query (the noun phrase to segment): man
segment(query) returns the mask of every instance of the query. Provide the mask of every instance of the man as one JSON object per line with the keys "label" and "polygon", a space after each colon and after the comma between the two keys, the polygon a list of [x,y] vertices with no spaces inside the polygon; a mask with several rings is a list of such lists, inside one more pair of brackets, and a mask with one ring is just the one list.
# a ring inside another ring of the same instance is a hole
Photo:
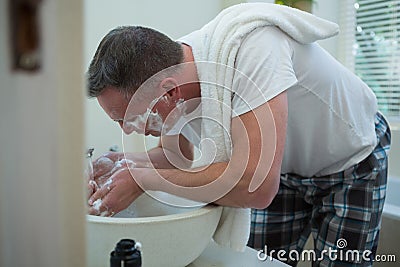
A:
{"label": "man", "polygon": [[[255,248],[301,252],[308,236],[312,232],[319,261],[314,263],[321,266],[370,265],[370,260],[333,259],[323,252],[330,248],[376,252],[386,183],[387,157],[390,141],[389,127],[377,108],[376,98],[368,87],[321,48],[314,41],[334,35],[336,30],[326,21],[286,8],[262,4],[246,4],[225,10],[202,29],[187,36],[176,42],[154,30],[141,27],[120,27],[113,30],[103,38],[90,65],[88,73],[90,97],[95,97],[106,113],[128,134],[134,131],[146,135],[160,136],[160,146],[144,153],[126,153],[126,159],[134,163],[135,168],[128,168],[124,165],[115,171],[104,170],[99,162],[95,162],[95,168],[103,170],[94,174],[97,178],[108,172],[110,182],[94,191],[89,200],[92,214],[104,213],[111,215],[124,209],[145,190],[164,191],[199,201],[234,207],[253,208],[249,245]],[[116,153],[104,155],[116,163],[124,156]],[[101,198],[103,206],[95,210],[92,203]],[[194,147],[200,147],[201,158],[194,158]],[[295,266],[297,259],[286,258],[286,262]],[[344,239],[347,243],[345,247],[336,243]]]}

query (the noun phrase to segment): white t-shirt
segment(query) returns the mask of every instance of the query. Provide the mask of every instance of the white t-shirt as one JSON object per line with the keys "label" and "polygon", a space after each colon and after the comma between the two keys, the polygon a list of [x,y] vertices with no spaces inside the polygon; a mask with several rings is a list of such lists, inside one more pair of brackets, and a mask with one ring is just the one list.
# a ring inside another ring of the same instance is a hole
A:
{"label": "white t-shirt", "polygon": [[[377,109],[377,104],[375,96],[370,88],[356,76],[338,62],[316,43],[304,45],[297,42],[276,27],[269,26],[254,30],[243,40],[236,58],[235,67],[241,74],[234,77],[233,88],[234,93],[232,101],[233,116],[241,115],[265,103],[282,92],[287,90],[288,102],[288,113],[287,132],[284,156],[282,164],[281,173],[292,173],[308,177],[325,175],[342,171],[366,158],[372,151],[377,144],[375,132],[374,120]],[[181,132],[190,140],[189,132],[200,127],[193,125],[201,120],[192,121],[192,126]],[[188,34],[185,38],[185,42],[190,46],[193,41]]]}

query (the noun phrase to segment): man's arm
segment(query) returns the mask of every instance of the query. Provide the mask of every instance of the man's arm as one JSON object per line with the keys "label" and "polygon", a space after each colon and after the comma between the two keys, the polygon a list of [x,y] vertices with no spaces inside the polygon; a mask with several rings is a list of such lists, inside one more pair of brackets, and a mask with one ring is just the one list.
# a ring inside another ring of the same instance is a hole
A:
{"label": "man's arm", "polygon": [[92,207],[89,212],[93,214],[105,212],[109,215],[120,211],[124,209],[141,194],[143,189],[163,191],[191,199],[207,203],[212,202],[226,206],[260,208],[265,208],[271,203],[279,188],[280,172],[286,136],[287,110],[287,101],[285,92],[272,99],[267,103],[232,120],[232,132],[233,148],[231,160],[227,162],[212,163],[209,167],[188,170],[170,169],[136,168],[129,170],[125,167],[113,175],[115,181],[108,188],[104,187],[95,192],[88,201],[91,206],[96,199],[103,199],[103,204],[97,212]]}
{"label": "man's arm", "polygon": [[240,207],[264,208],[269,205],[276,194],[279,186],[280,172],[286,136],[287,110],[287,104],[286,91],[272,99],[267,103],[232,120],[232,136],[233,148],[231,160],[228,162],[214,163],[204,169],[193,169],[189,172],[184,170],[174,169],[135,169],[131,171],[135,179],[144,189],[164,191],[192,199],[205,202],[214,202],[221,205]]}
{"label": "man's arm", "polygon": [[128,152],[124,153],[120,152],[110,152],[103,155],[102,157],[106,157],[115,162],[125,158],[134,162],[137,167],[150,167],[162,169],[168,169],[175,168],[186,169],[190,168],[193,157],[193,145],[182,135],[175,135],[171,136],[162,136],[158,146],[145,152]]}

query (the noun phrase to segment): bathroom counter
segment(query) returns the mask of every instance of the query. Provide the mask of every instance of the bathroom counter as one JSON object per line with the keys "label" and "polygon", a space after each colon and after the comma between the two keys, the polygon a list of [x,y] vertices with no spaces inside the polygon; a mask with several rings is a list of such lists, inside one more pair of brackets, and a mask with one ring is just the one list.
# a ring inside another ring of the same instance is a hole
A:
{"label": "bathroom counter", "polygon": [[257,251],[248,247],[246,249],[243,253],[237,252],[230,249],[219,247],[215,242],[211,242],[202,254],[192,263],[186,267],[246,267],[250,266],[255,267],[286,267],[289,266],[277,260],[270,260],[270,258],[264,261],[259,260],[257,256]]}

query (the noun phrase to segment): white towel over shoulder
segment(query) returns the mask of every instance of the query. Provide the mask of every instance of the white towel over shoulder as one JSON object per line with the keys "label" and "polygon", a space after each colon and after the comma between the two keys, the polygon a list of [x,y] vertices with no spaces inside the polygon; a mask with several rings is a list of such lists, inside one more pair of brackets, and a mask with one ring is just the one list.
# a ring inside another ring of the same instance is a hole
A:
{"label": "white towel over shoulder", "polygon": [[[230,128],[232,116],[231,103],[235,58],[240,47],[241,42],[245,36],[258,27],[271,26],[276,26],[297,41],[304,44],[310,43],[336,35],[339,30],[338,25],[297,9],[279,5],[262,3],[247,3],[233,6],[224,10],[202,28],[178,40],[181,42],[191,44],[201,84],[202,106],[202,118],[209,118],[202,120],[201,139],[213,140],[214,146],[201,147],[202,154],[212,153],[212,162],[228,161],[231,155]],[[250,228],[250,213],[249,209],[224,208],[220,223],[214,236],[216,242],[230,247],[237,250],[243,250],[247,244]],[[210,156],[204,156],[196,162],[196,166],[203,166],[210,163]],[[220,128],[210,121],[216,121],[220,123]],[[212,152],[210,148],[215,148]]]}

